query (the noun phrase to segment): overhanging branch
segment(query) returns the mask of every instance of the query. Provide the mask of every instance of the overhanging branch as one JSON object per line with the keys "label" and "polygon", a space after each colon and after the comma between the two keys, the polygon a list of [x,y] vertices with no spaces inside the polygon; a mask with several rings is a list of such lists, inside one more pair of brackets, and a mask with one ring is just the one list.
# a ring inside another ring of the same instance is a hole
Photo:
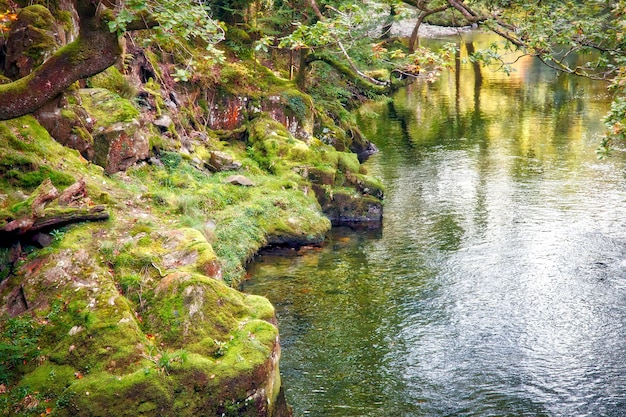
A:
{"label": "overhanging branch", "polygon": [[[60,49],[41,65],[28,75],[10,83],[0,85],[0,120],[7,120],[34,112],[66,89],[76,81],[96,74],[103,71],[114,64],[122,52],[117,33],[110,32],[105,20],[94,8],[88,8],[83,5],[79,10],[80,18],[80,26],[79,35],[76,40]],[[131,30],[147,29],[157,25],[156,21],[146,16],[140,16],[140,18],[130,23],[126,29]]]}

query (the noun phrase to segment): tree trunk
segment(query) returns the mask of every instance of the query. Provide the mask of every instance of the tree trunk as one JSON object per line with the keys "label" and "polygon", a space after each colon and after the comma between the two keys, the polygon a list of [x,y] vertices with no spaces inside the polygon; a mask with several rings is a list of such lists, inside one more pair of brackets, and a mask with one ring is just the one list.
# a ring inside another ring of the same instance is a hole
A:
{"label": "tree trunk", "polygon": [[310,53],[310,49],[306,48],[302,48],[300,51],[300,55],[298,71],[296,75],[296,79],[295,80],[296,84],[301,91],[304,91],[306,84],[306,73],[308,69],[308,65],[310,64],[309,57]]}
{"label": "tree trunk", "polygon": [[412,32],[409,43],[409,53],[415,52],[419,37],[419,29],[425,18],[430,15],[442,12],[446,10],[452,6],[448,5],[445,5],[432,9],[428,9],[424,8],[422,9],[415,26]]}
{"label": "tree trunk", "polygon": [[[104,16],[110,19],[114,18],[112,11],[104,6],[115,7],[116,2],[110,1],[102,3],[91,1],[76,0],[74,4],[79,16],[80,25],[79,34],[76,40],[60,49],[45,62],[28,75],[11,83],[0,85],[0,120],[7,120],[34,112],[63,91],[76,81],[96,74],[103,71],[115,63],[122,52],[117,33],[111,33]],[[156,26],[156,22],[148,16],[139,15],[136,20],[127,24],[127,30],[136,30],[145,29]]]}
{"label": "tree trunk", "polygon": [[369,80],[374,78],[369,77],[365,78],[362,76],[350,66],[343,64],[337,60],[327,55],[308,53],[306,60],[307,65],[315,61],[323,61],[342,74],[354,82],[358,87],[375,92],[379,94],[383,94],[390,91],[391,83],[385,83],[375,80],[375,83],[370,82]]}
{"label": "tree trunk", "polygon": [[110,32],[106,24],[95,12],[95,7],[91,16],[81,16],[80,31],[77,39],[59,50],[53,56],[27,76],[8,84],[0,85],[0,120],[5,120],[21,116],[35,111],[67,88],[77,80],[99,73],[114,64],[121,51],[117,35]]}

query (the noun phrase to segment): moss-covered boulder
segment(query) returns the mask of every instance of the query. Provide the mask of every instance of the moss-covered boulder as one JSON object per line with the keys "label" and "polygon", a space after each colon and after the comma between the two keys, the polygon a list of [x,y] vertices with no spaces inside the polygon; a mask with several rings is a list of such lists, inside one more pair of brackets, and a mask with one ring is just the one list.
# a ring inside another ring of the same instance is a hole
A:
{"label": "moss-covered boulder", "polygon": [[14,79],[26,76],[36,67],[40,65],[60,46],[55,36],[55,19],[46,7],[36,4],[24,8],[19,11],[16,22],[12,24],[6,44],[5,67],[5,75]]}
{"label": "moss-covered boulder", "polygon": [[357,224],[373,226],[380,226],[382,218],[382,209],[383,187],[379,180],[366,174],[362,168],[357,155],[350,152],[342,152],[313,137],[307,142],[294,138],[286,127],[270,118],[261,116],[251,122],[249,138],[250,144],[249,153],[263,167],[276,174],[284,175],[295,173],[310,183],[323,211],[334,224]]}
{"label": "moss-covered boulder", "polygon": [[[219,415],[226,399],[237,405],[238,415],[269,415],[279,390],[278,373],[279,344],[273,308],[266,299],[240,293],[223,283],[199,273],[215,256],[198,233],[184,230],[171,236],[161,236],[151,244],[150,256],[142,255],[141,245],[125,242],[111,252],[103,244],[101,227],[93,226],[71,230],[53,254],[22,264],[13,276],[3,282],[0,293],[5,305],[11,304],[8,298],[17,294],[26,301],[29,310],[20,317],[31,328],[26,332],[37,349],[31,361],[12,365],[24,374],[18,384],[31,398],[21,398],[10,407],[12,412],[34,415],[49,408],[57,415],[95,416],[100,415]],[[15,326],[4,309],[2,344],[12,343],[5,337],[15,331]],[[123,276],[133,263],[138,277],[135,282]],[[96,246],[102,250],[102,257],[93,256]],[[179,263],[173,262],[180,254],[185,259]],[[137,233],[137,242],[145,237]]]}
{"label": "moss-covered boulder", "polygon": [[94,142],[92,134],[94,127],[94,120],[80,104],[80,98],[76,91],[69,91],[46,103],[46,104],[36,111],[34,115],[40,123],[56,141],[68,147],[79,151],[85,159],[93,161],[95,157]]}
{"label": "moss-covered boulder", "polygon": [[365,195],[358,193],[353,189],[347,188],[339,188],[333,189],[327,186],[315,186],[314,189],[318,199],[325,213],[334,225],[349,225],[357,227],[377,228],[382,225],[383,209],[382,201],[378,198],[369,195]]}
{"label": "moss-covered boulder", "polygon": [[260,109],[270,115],[272,119],[284,125],[291,135],[298,139],[307,141],[313,136],[314,114],[313,103],[311,97],[294,88],[289,89],[284,89],[280,94],[272,95],[261,100],[261,104]]}
{"label": "moss-covered boulder", "polygon": [[103,167],[108,174],[126,170],[130,166],[138,161],[148,159],[150,146],[148,140],[140,129],[140,124],[138,119],[139,113],[131,102],[105,89],[83,89],[80,93],[82,100],[82,105],[95,121],[93,131],[94,162]]}

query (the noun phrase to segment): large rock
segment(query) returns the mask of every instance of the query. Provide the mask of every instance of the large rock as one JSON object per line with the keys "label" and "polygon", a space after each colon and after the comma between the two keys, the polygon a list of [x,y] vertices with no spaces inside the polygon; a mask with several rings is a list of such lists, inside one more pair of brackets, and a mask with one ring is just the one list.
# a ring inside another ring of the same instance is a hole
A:
{"label": "large rock", "polygon": [[33,114],[38,121],[49,133],[55,140],[63,145],[76,150],[80,152],[83,157],[88,160],[93,161],[95,156],[93,136],[94,122],[85,109],[81,107],[79,103],[71,104],[68,95],[72,95],[72,101],[75,101],[78,97],[72,93],[64,93],[47,103]]}
{"label": "large rock", "polygon": [[[24,349],[19,359],[21,378],[18,386],[29,393],[38,392],[43,412],[61,416],[88,416],[105,415],[128,416],[219,416],[280,417],[289,415],[279,401],[280,381],[278,366],[280,348],[273,307],[266,298],[237,292],[220,280],[205,276],[201,271],[216,258],[211,247],[199,232],[189,228],[166,232],[148,230],[115,243],[98,229],[76,228],[66,234],[60,247],[47,256],[25,263],[0,285],[0,316],[21,314],[18,323],[27,323],[26,327],[12,328],[8,320],[0,321],[0,342],[6,343],[12,331],[19,331],[23,337],[15,345]],[[9,411],[20,415],[41,414],[40,410],[30,400],[12,403]],[[103,256],[92,256],[99,247]]]}
{"label": "large rock", "polygon": [[149,155],[149,142],[139,131],[139,121],[133,121],[131,122],[120,122],[101,129],[94,132],[94,147],[96,152],[95,163],[104,167],[106,172],[110,174],[125,170],[138,161],[147,159]]}
{"label": "large rock", "polygon": [[18,14],[16,22],[12,24],[6,44],[5,67],[5,75],[14,79],[21,78],[27,75],[36,67],[40,65],[58,48],[59,44],[55,34],[56,24],[53,16],[46,7],[39,5],[33,5],[24,8]]}
{"label": "large rock", "polygon": [[306,141],[312,137],[314,121],[313,120],[313,104],[310,97],[296,90],[288,90],[278,95],[273,95],[262,101],[261,110],[268,113],[274,120],[284,125],[291,134],[296,138]]}
{"label": "large rock", "polygon": [[125,170],[133,164],[149,157],[149,140],[142,134],[138,117],[138,112],[129,101],[105,89],[84,89],[77,93],[70,93],[62,95],[48,103],[35,113],[37,119],[57,142],[79,151],[84,158],[101,166],[110,174]]}
{"label": "large rock", "polygon": [[109,174],[125,170],[130,166],[138,161],[147,159],[149,155],[149,141],[141,132],[138,118],[139,112],[129,101],[105,89],[83,89],[80,93],[83,106],[95,121],[93,134],[95,156],[92,161],[105,168],[105,171]]}
{"label": "large rock", "polygon": [[324,213],[331,221],[336,226],[343,225],[372,228],[377,228],[382,225],[383,213],[382,201],[374,196],[360,194],[349,189],[343,190],[334,190],[330,193],[327,187],[314,185],[313,188]]}

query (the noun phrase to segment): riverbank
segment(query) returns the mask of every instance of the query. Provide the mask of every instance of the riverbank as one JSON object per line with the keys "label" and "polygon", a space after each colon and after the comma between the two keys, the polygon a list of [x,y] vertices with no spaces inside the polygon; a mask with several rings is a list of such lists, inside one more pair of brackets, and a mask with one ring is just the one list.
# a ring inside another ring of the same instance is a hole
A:
{"label": "riverbank", "polygon": [[[383,187],[359,163],[373,149],[366,140],[322,113],[309,96],[294,89],[293,84],[243,58],[224,65],[222,83],[209,90],[171,82],[164,62],[146,60],[145,52],[137,49],[124,77],[115,67],[93,78],[82,88],[72,89],[35,114],[0,123],[0,295],[2,299],[0,391],[0,410],[11,415],[193,415],[282,416],[290,414],[280,399],[280,346],[273,306],[264,298],[240,293],[233,288],[243,277],[245,264],[263,247],[314,245],[321,243],[334,221],[381,222]],[[161,74],[161,78],[144,78],[144,73]]]}

